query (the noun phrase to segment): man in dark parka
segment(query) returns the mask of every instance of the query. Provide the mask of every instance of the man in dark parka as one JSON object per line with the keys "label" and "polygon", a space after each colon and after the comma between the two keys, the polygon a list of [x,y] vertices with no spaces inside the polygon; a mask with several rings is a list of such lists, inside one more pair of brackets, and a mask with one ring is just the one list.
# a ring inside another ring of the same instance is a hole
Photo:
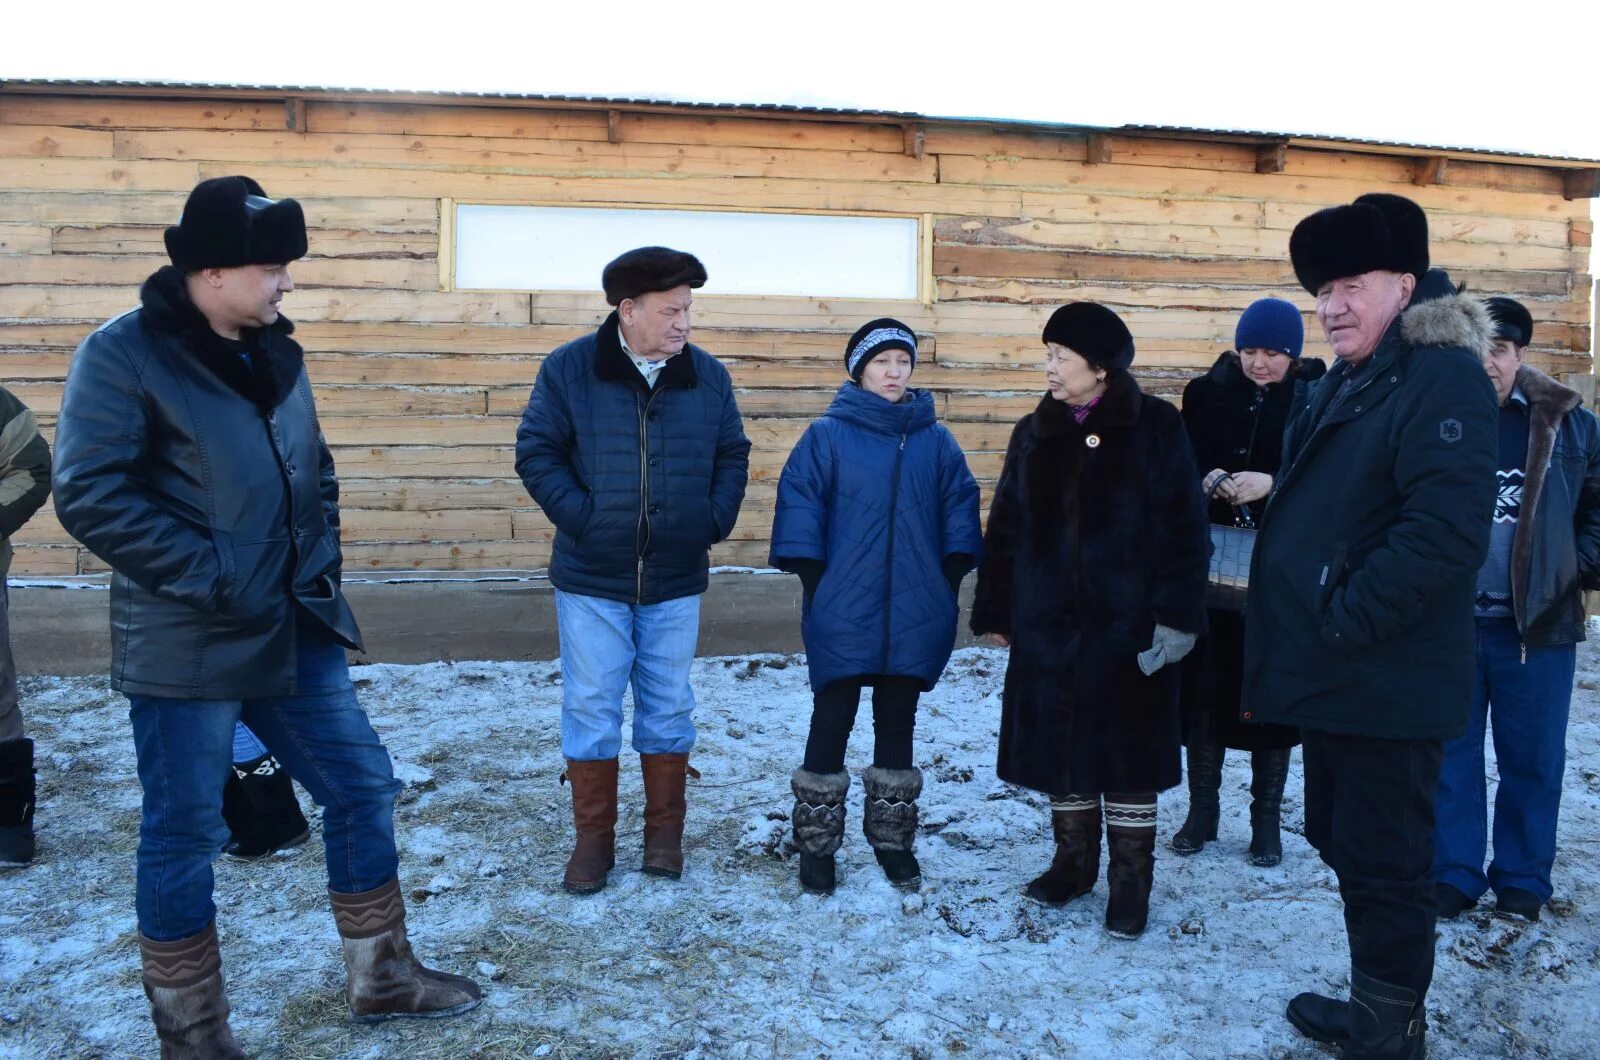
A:
{"label": "man in dark parka", "polygon": [[303,210],[293,199],[273,200],[249,177],[204,180],[191,192],[179,222],[164,233],[171,264],[144,282],[139,305],[88,335],[74,355],[59,413],[53,490],[62,527],[111,566],[112,686],[127,696],[144,799],[138,856],[136,899],[143,980],[164,1058],[243,1058],[230,1030],[215,925],[212,862],[229,836],[220,810],[237,721],[242,719],[321,806],[330,900],[342,943],[351,1015],[362,1020],[461,1013],[482,1001],[474,982],[423,968],[410,951],[398,881],[392,806],[401,786],[350,682],[345,651],[361,647],[360,631],[342,592],[337,479],[319,426],[301,351],[278,304],[293,288],[288,266],[308,250]]}
{"label": "man in dark parka", "polygon": [[1307,217],[1295,228],[1289,246],[1298,279],[1318,300],[1318,318],[1338,360],[1287,431],[1283,471],[1261,521],[1248,594],[1243,719],[1299,726],[1303,731],[1306,837],[1339,878],[1351,953],[1351,1002],[1302,993],[1289,1004],[1288,1017],[1307,1036],[1343,1045],[1348,1057],[1415,1057],[1424,1054],[1424,998],[1433,973],[1434,923],[1430,879],[1436,790],[1444,741],[1462,731],[1471,699],[1474,578],[1485,557],[1496,488],[1497,438],[1494,395],[1479,362],[1492,334],[1486,309],[1428,266],[1427,219],[1414,202],[1376,193]]}

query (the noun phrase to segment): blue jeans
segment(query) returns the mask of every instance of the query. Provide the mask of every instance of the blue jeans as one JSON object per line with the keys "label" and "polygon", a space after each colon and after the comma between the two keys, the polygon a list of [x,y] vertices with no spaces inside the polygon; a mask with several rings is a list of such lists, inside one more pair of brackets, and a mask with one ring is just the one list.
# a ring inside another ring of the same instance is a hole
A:
{"label": "blue jeans", "polygon": [[[1575,645],[1529,649],[1523,662],[1520,638],[1513,619],[1477,619],[1477,652],[1474,702],[1466,734],[1447,745],[1437,798],[1437,829],[1434,880],[1454,886],[1472,899],[1509,886],[1532,893],[1542,901],[1549,899],[1565,758],[1565,740],[1575,668]],[[1493,859],[1484,871],[1488,835],[1485,754],[1485,728],[1492,728],[1499,778],[1493,821]]]}
{"label": "blue jeans", "polygon": [[695,702],[689,679],[698,637],[700,596],[693,595],[652,605],[634,605],[557,590],[556,597],[563,684],[562,741],[564,758],[588,761],[617,758],[621,747],[622,695],[631,682],[634,695],[632,747],[641,754],[688,753],[696,742],[692,716]]}
{"label": "blue jeans", "polygon": [[297,693],[290,695],[248,700],[185,700],[136,695],[129,697],[138,771],[144,794],[137,862],[136,905],[139,930],[153,941],[170,941],[193,936],[214,920],[212,863],[229,836],[221,815],[222,789],[232,761],[235,724],[242,719],[323,809],[323,834],[330,889],[340,893],[360,893],[377,887],[396,876],[398,862],[393,831],[393,804],[402,786],[394,777],[389,756],[359,704],[349,676],[344,649],[311,621],[302,621],[297,640]]}

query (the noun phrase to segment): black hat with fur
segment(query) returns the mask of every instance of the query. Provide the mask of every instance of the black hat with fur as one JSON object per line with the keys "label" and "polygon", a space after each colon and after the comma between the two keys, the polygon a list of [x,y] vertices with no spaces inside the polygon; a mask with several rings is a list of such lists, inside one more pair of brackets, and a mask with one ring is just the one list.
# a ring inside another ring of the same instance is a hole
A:
{"label": "black hat with fur", "polygon": [[1533,332],[1533,323],[1530,312],[1520,303],[1507,297],[1491,297],[1484,301],[1495,326],[1494,339],[1510,340],[1518,349],[1530,345]]}
{"label": "black hat with fur", "polygon": [[191,191],[178,224],[165,230],[165,244],[173,266],[184,272],[258,264],[282,265],[305,256],[308,246],[304,213],[299,203],[293,199],[271,200],[256,181],[243,175],[204,180]]}
{"label": "black hat with fur", "polygon": [[1411,274],[1420,281],[1429,268],[1427,216],[1415,202],[1402,196],[1384,193],[1364,194],[1350,204],[1323,209],[1301,220],[1290,237],[1290,254],[1296,276],[1307,291],[1314,295],[1329,281],[1381,270]]}
{"label": "black hat with fur", "polygon": [[692,254],[658,246],[647,246],[626,252],[609,263],[603,271],[602,284],[608,305],[617,306],[625,299],[635,299],[646,293],[672,290],[685,285],[698,289],[708,281],[707,273],[701,262]]}
{"label": "black hat with fur", "polygon": [[1060,307],[1052,314],[1043,331],[1043,341],[1067,347],[1081,356],[1092,365],[1111,374],[1126,371],[1132,364],[1135,352],[1133,338],[1128,328],[1116,313],[1102,305],[1090,302],[1074,302]]}

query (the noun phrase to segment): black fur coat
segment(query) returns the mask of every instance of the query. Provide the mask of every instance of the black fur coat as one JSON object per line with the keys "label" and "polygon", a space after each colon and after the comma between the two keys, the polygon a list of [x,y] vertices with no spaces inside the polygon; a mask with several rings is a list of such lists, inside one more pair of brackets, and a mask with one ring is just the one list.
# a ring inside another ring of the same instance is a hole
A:
{"label": "black fur coat", "polygon": [[1065,405],[1048,396],[1013,431],[989,518],[972,615],[974,633],[1003,633],[1012,639],[1004,690],[998,766],[1000,779],[1049,794],[1144,793],[1175,786],[1181,778],[1177,666],[1169,666],[1146,678],[1135,657],[1150,646],[1156,624],[1194,633],[1203,630],[1208,538],[1197,469],[1178,411],[1165,401],[1144,397],[1130,374],[1119,373],[1083,424],[1076,423]]}

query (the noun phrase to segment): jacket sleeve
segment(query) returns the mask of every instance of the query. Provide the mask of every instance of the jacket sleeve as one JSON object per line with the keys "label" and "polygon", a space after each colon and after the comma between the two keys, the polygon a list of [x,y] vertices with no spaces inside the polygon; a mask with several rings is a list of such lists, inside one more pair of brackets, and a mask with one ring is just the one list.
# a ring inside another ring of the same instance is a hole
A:
{"label": "jacket sleeve", "polygon": [[982,530],[980,514],[980,491],[959,444],[949,431],[941,427],[942,441],[940,477],[941,483],[943,528],[942,557],[965,555],[969,562],[959,571],[962,575],[974,568],[982,552]]}
{"label": "jacket sleeve", "polygon": [[742,421],[733,392],[731,379],[728,379],[723,401],[711,488],[711,496],[714,525],[710,544],[715,544],[726,539],[734,529],[746,489],[751,445],[742,428]]}
{"label": "jacket sleeve", "polygon": [[1161,460],[1153,498],[1157,519],[1156,568],[1152,582],[1152,616],[1157,624],[1188,633],[1203,633],[1205,626],[1205,597],[1210,549],[1210,540],[1207,513],[1189,437],[1180,419],[1169,408],[1155,407],[1161,432]]}
{"label": "jacket sleeve", "polygon": [[995,632],[1009,637],[1012,633],[1013,583],[1019,531],[1018,522],[1021,504],[1020,455],[1024,436],[1029,429],[1030,417],[1026,416],[1014,427],[991,503],[987,525],[982,541],[982,558],[979,566],[969,627],[976,636]]}
{"label": "jacket sleeve", "polygon": [[1349,652],[1381,642],[1418,621],[1441,588],[1480,569],[1486,557],[1497,487],[1498,449],[1497,404],[1493,388],[1475,358],[1460,350],[1426,348],[1415,355],[1424,366],[1406,395],[1397,396],[1410,404],[1398,416],[1392,441],[1394,486],[1400,498],[1400,511],[1383,540],[1332,593],[1322,632],[1324,643]]}
{"label": "jacket sleeve", "polygon": [[776,568],[797,573],[802,569],[796,560],[825,565],[829,558],[827,550],[828,501],[833,490],[833,467],[831,447],[825,436],[827,430],[815,421],[806,431],[790,453],[780,477],[777,493],[768,562]]}
{"label": "jacket sleeve", "polygon": [[1574,530],[1580,582],[1583,589],[1592,591],[1600,588],[1600,421],[1591,410],[1579,407],[1568,414],[1568,421],[1575,426],[1581,422],[1585,465],[1582,484],[1574,517]]}
{"label": "jacket sleeve", "polygon": [[227,591],[216,546],[207,527],[173,514],[143,478],[150,431],[142,381],[127,349],[103,332],[94,332],[80,345],[70,368],[58,419],[53,487],[58,519],[69,533],[118,572],[147,591],[209,612],[223,609]]}
{"label": "jacket sleeve", "polygon": [[50,491],[51,461],[50,450],[39,431],[34,414],[6,388],[0,386],[0,539],[10,538],[34,515],[48,497]]}
{"label": "jacket sleeve", "polygon": [[572,456],[576,443],[576,429],[567,394],[559,379],[559,364],[555,358],[547,358],[541,366],[517,431],[515,454],[515,468],[529,495],[556,527],[574,538],[580,535],[593,511],[593,503],[588,489],[577,475]]}

